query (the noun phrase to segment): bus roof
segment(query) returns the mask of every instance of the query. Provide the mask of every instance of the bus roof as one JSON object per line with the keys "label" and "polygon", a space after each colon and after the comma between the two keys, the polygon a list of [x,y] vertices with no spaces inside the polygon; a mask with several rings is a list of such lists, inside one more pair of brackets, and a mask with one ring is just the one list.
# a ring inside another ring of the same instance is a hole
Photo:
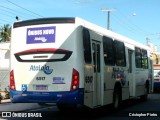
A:
{"label": "bus roof", "polygon": [[83,24],[83,26],[94,31],[96,31],[96,32],[105,36],[107,36],[113,39],[114,39],[127,43],[137,47],[139,47],[143,49],[149,50],[150,52],[151,48],[149,46],[145,45],[144,45],[141,43],[137,42],[134,40],[119,34],[112,31],[108,30],[105,28],[99,26],[87,21],[80,18],[76,17],[76,22],[79,21],[81,21]]}
{"label": "bus roof", "polygon": [[114,32],[106,29],[106,28],[101,27],[97,25],[85,20],[78,17],[51,17],[49,18],[42,18],[27,20],[15,22],[13,25],[13,28],[17,28],[18,27],[34,25],[43,24],[48,24],[65,23],[74,23],[78,25],[76,26],[80,26],[80,25],[92,30],[96,32],[105,36],[107,36],[113,39],[115,39],[131,45],[139,47],[143,49],[149,50],[150,52],[151,48],[147,46],[135,41],[135,40],[129,38]]}

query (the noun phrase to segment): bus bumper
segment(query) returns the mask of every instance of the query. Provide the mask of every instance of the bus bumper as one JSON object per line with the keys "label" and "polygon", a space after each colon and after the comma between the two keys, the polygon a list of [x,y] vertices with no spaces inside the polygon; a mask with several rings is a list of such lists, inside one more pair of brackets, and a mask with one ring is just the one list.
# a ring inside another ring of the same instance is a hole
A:
{"label": "bus bumper", "polygon": [[70,103],[75,104],[83,104],[84,92],[84,90],[83,89],[79,89],[71,92],[70,91],[64,92],[28,92],[16,91],[10,90],[10,98],[12,103],[63,103],[72,104]]}

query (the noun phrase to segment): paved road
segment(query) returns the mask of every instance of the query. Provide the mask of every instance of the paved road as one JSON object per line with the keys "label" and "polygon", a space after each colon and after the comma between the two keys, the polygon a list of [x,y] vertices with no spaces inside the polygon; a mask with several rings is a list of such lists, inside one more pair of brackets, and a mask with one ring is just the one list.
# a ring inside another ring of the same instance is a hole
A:
{"label": "paved road", "polygon": [[[100,108],[90,111],[86,111],[81,108],[81,107],[75,112],[66,112],[64,113],[59,111],[57,107],[55,106],[49,106],[46,108],[39,108],[35,110],[28,110],[24,112],[27,113],[37,113],[37,115],[42,116],[42,119],[50,119],[48,118],[55,120],[67,120],[65,119],[74,120],[133,120],[131,119],[136,120],[160,120],[160,94],[151,94],[148,96],[148,100],[144,102],[145,101],[140,101],[140,99],[135,99],[123,102],[122,105],[121,109],[117,112],[114,112],[111,108],[110,106],[104,107],[105,108]],[[18,118],[16,118],[7,118],[7,120],[14,120]],[[18,120],[22,119],[23,118],[19,118]],[[28,118],[31,119],[36,119],[34,118]],[[149,117],[144,117],[144,116],[148,116]],[[40,119],[39,117],[38,119]]]}
{"label": "paved road", "polygon": [[[109,106],[103,108],[99,108],[91,111],[83,111],[83,109],[79,109],[79,111],[73,113],[71,112],[63,113],[56,110],[59,110],[55,107],[51,107],[47,109],[43,109],[42,112],[47,111],[50,113],[45,116],[46,117],[48,117],[48,115],[52,118],[60,120],[64,120],[67,118],[71,120],[78,120],[76,119],[83,120],[130,120],[135,119],[133,120],[139,119],[143,120],[144,119],[151,120],[155,120],[160,119],[160,94],[150,94],[147,101],[141,101],[139,98],[131,100],[126,101],[122,103],[122,106],[119,111],[116,112],[112,110],[113,109]],[[50,112],[52,111],[54,111],[55,112]],[[155,116],[157,115],[158,117]],[[146,116],[148,117],[143,117]],[[41,111],[40,109],[39,111]],[[140,116],[142,117],[139,117]]]}

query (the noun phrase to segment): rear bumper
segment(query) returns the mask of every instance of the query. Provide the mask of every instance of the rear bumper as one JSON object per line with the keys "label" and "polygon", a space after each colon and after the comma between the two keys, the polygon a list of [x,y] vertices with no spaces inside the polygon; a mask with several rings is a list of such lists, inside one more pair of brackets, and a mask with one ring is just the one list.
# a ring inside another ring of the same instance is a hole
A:
{"label": "rear bumper", "polygon": [[72,92],[69,91],[65,92],[28,92],[16,91],[10,90],[10,94],[11,102],[14,103],[59,103],[76,104],[83,104],[84,92],[84,90],[83,89],[79,89],[77,90],[76,90]]}

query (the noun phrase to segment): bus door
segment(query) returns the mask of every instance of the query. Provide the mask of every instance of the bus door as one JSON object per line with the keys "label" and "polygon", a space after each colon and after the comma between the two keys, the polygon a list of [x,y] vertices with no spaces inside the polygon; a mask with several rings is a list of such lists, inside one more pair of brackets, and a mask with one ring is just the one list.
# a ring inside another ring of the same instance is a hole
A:
{"label": "bus door", "polygon": [[128,50],[128,59],[129,65],[128,72],[129,86],[130,96],[133,96],[134,90],[135,84],[134,86],[134,82],[133,79],[134,81],[133,70],[133,60],[134,62],[133,57],[133,51],[132,50]]}
{"label": "bus door", "polygon": [[94,107],[97,106],[101,105],[101,73],[100,75],[101,71],[100,64],[101,64],[100,60],[101,62],[100,55],[101,57],[100,52],[101,46],[100,42],[93,40],[92,43],[92,55],[93,59],[92,57],[93,63],[93,105]]}

